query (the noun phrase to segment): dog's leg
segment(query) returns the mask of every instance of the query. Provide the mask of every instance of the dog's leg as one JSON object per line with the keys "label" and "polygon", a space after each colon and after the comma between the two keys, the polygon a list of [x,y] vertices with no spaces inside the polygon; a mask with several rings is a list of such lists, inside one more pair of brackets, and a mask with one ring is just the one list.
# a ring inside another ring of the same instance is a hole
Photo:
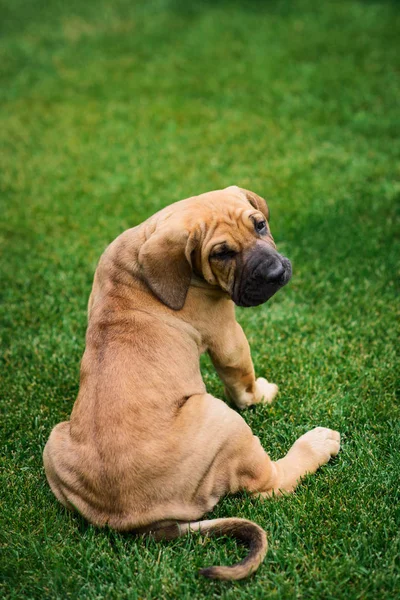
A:
{"label": "dog's leg", "polygon": [[264,378],[260,377],[256,380],[248,342],[240,325],[235,321],[230,328],[223,331],[218,331],[218,336],[209,347],[209,353],[218,374],[225,385],[225,392],[227,396],[238,408],[243,409],[257,403],[271,403],[278,392],[277,384],[270,383]]}
{"label": "dog's leg", "polygon": [[340,447],[340,436],[339,432],[323,427],[317,427],[298,438],[284,458],[272,461],[261,445],[257,437],[248,442],[247,450],[243,454],[243,463],[239,466],[243,473],[251,473],[251,477],[242,481],[243,487],[249,491],[264,497],[292,492],[305,475],[314,473],[320,466],[326,463],[334,456],[338,454]]}

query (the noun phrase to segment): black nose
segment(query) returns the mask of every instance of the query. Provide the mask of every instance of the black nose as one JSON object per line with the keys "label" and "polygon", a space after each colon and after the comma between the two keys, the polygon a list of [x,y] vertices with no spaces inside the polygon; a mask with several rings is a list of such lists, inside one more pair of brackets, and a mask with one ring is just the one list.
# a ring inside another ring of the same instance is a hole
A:
{"label": "black nose", "polygon": [[266,274],[266,281],[269,283],[275,283],[281,279],[285,271],[284,267],[280,261],[275,261],[273,265],[269,268]]}

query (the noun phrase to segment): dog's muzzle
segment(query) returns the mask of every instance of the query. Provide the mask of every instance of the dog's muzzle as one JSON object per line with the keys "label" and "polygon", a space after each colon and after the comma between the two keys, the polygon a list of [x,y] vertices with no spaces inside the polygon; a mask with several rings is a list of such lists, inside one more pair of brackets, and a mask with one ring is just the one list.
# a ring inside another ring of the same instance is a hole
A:
{"label": "dog's muzzle", "polygon": [[268,300],[282,287],[290,280],[292,273],[291,262],[271,247],[260,249],[256,247],[245,259],[240,274],[236,278],[233,290],[232,297],[233,301],[239,306],[245,307],[256,306],[264,303]]}

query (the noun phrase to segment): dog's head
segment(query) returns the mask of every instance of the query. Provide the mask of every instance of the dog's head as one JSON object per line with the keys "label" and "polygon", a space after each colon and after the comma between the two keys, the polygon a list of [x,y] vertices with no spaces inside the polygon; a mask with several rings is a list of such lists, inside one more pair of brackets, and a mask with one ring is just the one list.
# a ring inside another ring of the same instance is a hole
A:
{"label": "dog's head", "polygon": [[247,307],[264,303],[289,281],[292,272],[290,261],[278,253],[269,228],[269,210],[265,201],[255,193],[234,186],[206,194],[177,203],[161,213],[151,234],[140,250],[139,259],[143,277],[153,292],[161,301],[174,310],[179,310],[183,307],[189,287],[193,277],[200,278],[211,286],[218,287],[229,295],[237,305]]}

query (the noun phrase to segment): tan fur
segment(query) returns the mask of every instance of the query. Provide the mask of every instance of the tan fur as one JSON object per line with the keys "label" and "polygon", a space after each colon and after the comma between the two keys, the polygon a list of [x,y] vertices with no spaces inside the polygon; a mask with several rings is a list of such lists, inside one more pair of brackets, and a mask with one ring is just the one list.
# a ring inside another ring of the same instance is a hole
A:
{"label": "tan fur", "polygon": [[[243,578],[255,570],[265,555],[266,543],[257,525],[236,519],[194,523],[214,506],[224,494],[245,490],[263,496],[292,491],[305,473],[311,473],[339,452],[339,433],[323,428],[316,428],[298,439],[285,457],[275,462],[271,460],[242,417],[223,402],[207,393],[200,373],[199,355],[207,350],[231,400],[240,408],[273,400],[278,388],[263,378],[256,379],[247,340],[235,318],[234,305],[230,297],[234,271],[210,258],[211,249],[220,242],[228,240],[239,250],[238,261],[256,242],[250,217],[269,218],[266,202],[256,195],[235,186],[178,202],[164,209],[139,226],[124,232],[105,251],[98,265],[90,298],[86,346],[81,365],[80,390],[69,420],[54,427],[44,451],[44,465],[51,489],[63,505],[80,513],[93,524],[123,531],[164,531],[167,536],[179,535],[189,529],[234,535],[250,544],[250,554],[244,566],[216,567],[203,573],[210,577],[229,579]],[[264,243],[276,247],[270,234]]]}

